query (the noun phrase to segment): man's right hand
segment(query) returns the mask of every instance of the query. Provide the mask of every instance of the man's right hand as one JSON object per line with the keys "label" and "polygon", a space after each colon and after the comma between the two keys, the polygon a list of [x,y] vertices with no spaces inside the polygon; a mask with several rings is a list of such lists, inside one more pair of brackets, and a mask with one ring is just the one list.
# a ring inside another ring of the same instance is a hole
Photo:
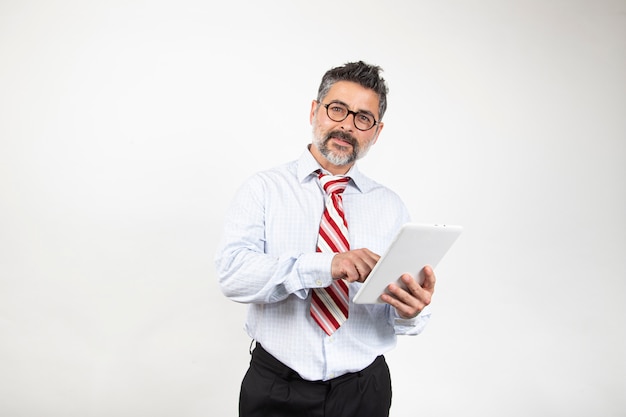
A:
{"label": "man's right hand", "polygon": [[335,254],[333,258],[331,266],[332,279],[345,279],[349,282],[364,282],[376,263],[380,258],[380,256],[365,248],[363,248]]}

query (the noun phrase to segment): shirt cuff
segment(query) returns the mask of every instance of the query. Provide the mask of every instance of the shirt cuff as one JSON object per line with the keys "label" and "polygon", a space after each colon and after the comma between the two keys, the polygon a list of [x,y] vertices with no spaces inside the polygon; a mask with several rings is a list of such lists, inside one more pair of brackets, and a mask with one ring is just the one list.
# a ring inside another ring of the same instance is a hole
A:
{"label": "shirt cuff", "polygon": [[430,306],[426,306],[416,317],[409,319],[405,319],[400,317],[397,312],[393,307],[393,318],[395,334],[398,335],[416,335],[422,332],[429,320],[431,315]]}
{"label": "shirt cuff", "polygon": [[300,255],[298,266],[298,275],[300,279],[302,287],[306,289],[311,288],[324,288],[329,286],[333,282],[331,271],[332,260],[336,253],[308,253]]}

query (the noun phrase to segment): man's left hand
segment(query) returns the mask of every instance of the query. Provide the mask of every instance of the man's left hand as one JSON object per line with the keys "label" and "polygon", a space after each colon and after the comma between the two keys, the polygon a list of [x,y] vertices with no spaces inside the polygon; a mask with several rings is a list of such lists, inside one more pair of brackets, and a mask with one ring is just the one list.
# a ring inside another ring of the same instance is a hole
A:
{"label": "man's left hand", "polygon": [[389,293],[384,293],[381,297],[382,300],[394,307],[401,318],[410,319],[416,317],[431,301],[436,281],[434,272],[430,266],[426,266],[419,272],[423,279],[421,286],[410,274],[403,274],[401,278],[407,288],[406,290],[394,283],[388,286]]}

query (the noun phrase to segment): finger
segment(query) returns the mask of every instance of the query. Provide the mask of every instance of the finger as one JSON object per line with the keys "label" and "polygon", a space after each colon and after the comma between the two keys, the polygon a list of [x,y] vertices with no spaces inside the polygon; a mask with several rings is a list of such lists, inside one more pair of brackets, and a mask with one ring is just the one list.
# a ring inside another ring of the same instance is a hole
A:
{"label": "finger", "polygon": [[350,282],[354,282],[359,280],[361,275],[359,269],[353,260],[348,256],[342,261],[340,270],[341,274],[340,278],[345,279]]}
{"label": "finger", "polygon": [[421,287],[427,291],[432,294],[434,291],[436,279],[434,272],[431,266],[428,265],[423,268],[421,272],[423,280]]}
{"label": "finger", "polygon": [[380,258],[380,256],[373,252],[365,248],[357,250],[353,253],[361,260],[367,264],[370,268],[370,269],[373,268]]}
{"label": "finger", "polygon": [[406,318],[412,318],[418,315],[423,307],[416,298],[411,297],[409,293],[403,289],[393,284],[392,283],[388,289],[390,293],[381,294],[381,299],[388,304],[395,308],[400,316]]}
{"label": "finger", "polygon": [[416,298],[411,294],[410,290],[402,288],[402,287],[392,282],[387,288],[387,290],[391,296],[403,304],[409,305],[413,305],[416,300]]}
{"label": "finger", "polygon": [[[434,290],[434,282],[432,287],[424,287],[424,282],[420,286],[410,275],[406,274],[402,278],[406,284],[407,290],[410,294],[418,303],[420,310],[425,306],[430,304]],[[410,305],[416,305],[413,303],[409,302]]]}
{"label": "finger", "polygon": [[375,263],[379,260],[381,256],[377,254],[366,248],[364,248],[365,251],[368,255],[373,261]]}
{"label": "finger", "polygon": [[367,278],[375,265],[376,264],[364,259],[357,258],[355,261],[355,267],[358,271],[363,282],[366,278]]}
{"label": "finger", "polygon": [[406,273],[401,276],[401,280],[405,285],[407,289],[407,290],[410,294],[415,295],[422,289],[415,278],[410,274]]}
{"label": "finger", "polygon": [[376,254],[372,252],[367,249],[360,249],[349,252],[356,268],[359,274],[359,281],[362,282],[367,278],[377,262],[380,257]]}
{"label": "finger", "polygon": [[367,249],[363,248],[346,252],[338,253],[334,256],[331,266],[331,274],[334,279],[345,279],[351,282],[357,281],[362,282],[366,279],[380,257],[380,256]]}
{"label": "finger", "polygon": [[434,288],[424,288],[418,284],[411,274],[403,274],[401,277],[401,281],[405,284],[406,290],[394,284],[389,284],[388,291],[401,302],[411,308],[416,308],[420,312],[423,308],[431,303]]}

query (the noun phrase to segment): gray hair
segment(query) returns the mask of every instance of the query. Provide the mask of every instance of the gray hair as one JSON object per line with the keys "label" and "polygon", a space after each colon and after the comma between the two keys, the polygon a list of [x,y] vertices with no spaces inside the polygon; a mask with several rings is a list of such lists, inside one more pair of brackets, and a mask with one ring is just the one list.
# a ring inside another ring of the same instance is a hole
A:
{"label": "gray hair", "polygon": [[382,67],[367,64],[362,61],[347,63],[345,65],[333,68],[327,71],[323,77],[318,92],[317,101],[320,102],[326,96],[333,85],[339,81],[347,81],[354,82],[365,88],[373,90],[378,95],[379,101],[379,118],[381,121],[387,107],[387,101],[386,96],[388,92],[388,88],[385,81],[378,73],[382,72]]}

